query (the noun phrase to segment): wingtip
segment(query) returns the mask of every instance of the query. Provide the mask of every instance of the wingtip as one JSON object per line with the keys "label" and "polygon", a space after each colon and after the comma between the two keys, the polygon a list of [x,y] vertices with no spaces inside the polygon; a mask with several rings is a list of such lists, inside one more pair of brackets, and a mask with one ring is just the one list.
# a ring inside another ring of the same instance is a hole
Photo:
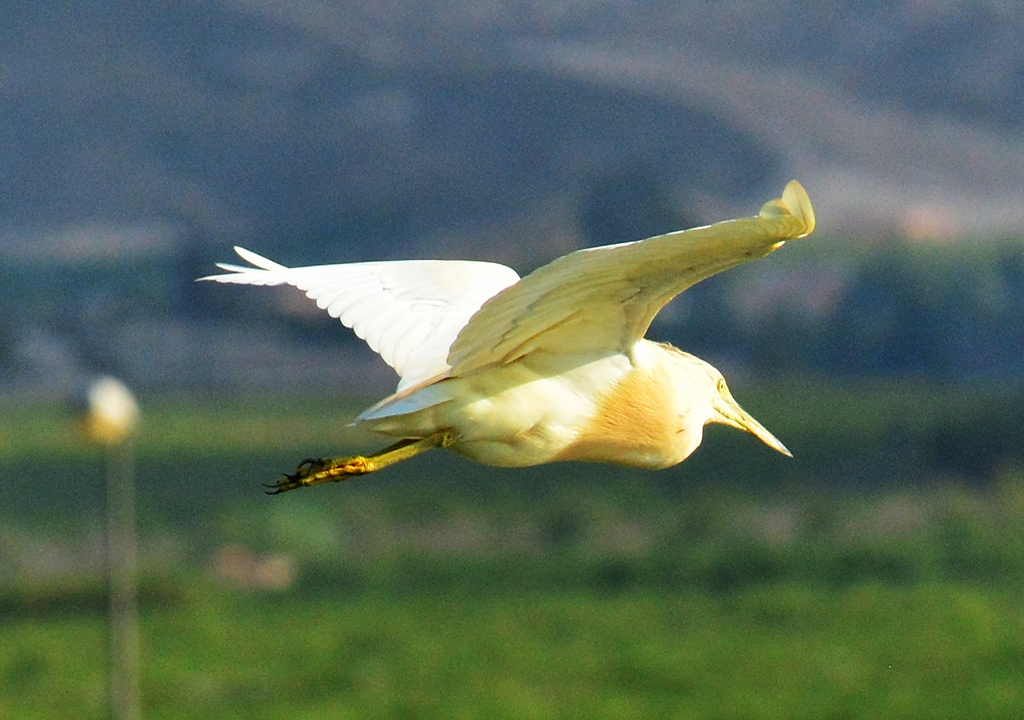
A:
{"label": "wingtip", "polygon": [[275,270],[284,270],[288,268],[270,260],[256,253],[239,246],[234,246],[235,252],[243,259],[257,268],[270,271]]}
{"label": "wingtip", "polygon": [[797,180],[792,180],[785,187],[781,197],[766,203],[762,208],[760,213],[761,217],[776,217],[789,216],[799,221],[802,226],[801,231],[797,234],[793,235],[793,239],[803,237],[809,234],[814,230],[816,221],[813,208],[809,198],[803,186]]}
{"label": "wingtip", "polygon": [[801,220],[805,227],[804,235],[810,234],[814,230],[816,222],[813,208],[807,193],[801,184],[795,180],[791,180],[786,186],[783,192],[782,199],[783,204],[788,208],[791,214]]}
{"label": "wingtip", "polygon": [[234,246],[235,252],[244,260],[249,263],[252,267],[241,266],[228,263],[216,263],[216,266],[227,274],[206,276],[197,278],[195,282],[212,281],[227,283],[246,283],[248,280],[239,280],[239,275],[248,277],[259,271],[275,271],[286,270],[289,269],[253,252],[239,246]]}

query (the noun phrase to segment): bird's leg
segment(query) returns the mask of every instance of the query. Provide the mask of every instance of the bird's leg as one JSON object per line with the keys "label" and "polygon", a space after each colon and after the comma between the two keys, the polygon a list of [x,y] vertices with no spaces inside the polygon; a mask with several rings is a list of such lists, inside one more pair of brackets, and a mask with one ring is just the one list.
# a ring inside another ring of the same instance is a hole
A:
{"label": "bird's leg", "polygon": [[287,474],[275,483],[267,486],[267,494],[277,494],[301,487],[306,487],[327,482],[338,482],[379,470],[437,447],[446,447],[451,444],[452,436],[450,431],[444,431],[422,439],[405,438],[375,453],[364,456],[360,455],[337,458],[306,459],[301,462],[293,474]]}

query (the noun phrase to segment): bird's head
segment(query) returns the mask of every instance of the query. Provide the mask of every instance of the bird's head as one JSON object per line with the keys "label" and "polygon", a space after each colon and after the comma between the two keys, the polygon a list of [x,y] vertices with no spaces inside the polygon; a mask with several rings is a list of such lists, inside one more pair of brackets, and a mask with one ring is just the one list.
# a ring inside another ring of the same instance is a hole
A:
{"label": "bird's head", "polygon": [[676,365],[689,380],[681,386],[686,394],[684,406],[688,408],[687,423],[691,428],[690,436],[697,440],[687,452],[692,451],[700,441],[703,425],[710,423],[724,424],[750,433],[775,450],[790,457],[791,453],[780,441],[738,404],[733,397],[721,372],[707,362],[687,353],[671,348],[674,352]]}
{"label": "bird's head", "polygon": [[773,449],[791,458],[791,452],[770,432],[739,405],[732,395],[723,376],[713,368],[714,372],[714,390],[712,396],[712,414],[707,422],[716,422],[749,432]]}

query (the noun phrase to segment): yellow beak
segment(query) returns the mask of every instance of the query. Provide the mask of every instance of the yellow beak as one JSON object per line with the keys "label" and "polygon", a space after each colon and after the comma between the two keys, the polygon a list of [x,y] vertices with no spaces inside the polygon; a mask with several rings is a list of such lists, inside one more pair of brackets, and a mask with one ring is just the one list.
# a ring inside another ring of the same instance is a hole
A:
{"label": "yellow beak", "polygon": [[775,450],[791,458],[793,454],[773,435],[748,413],[739,406],[728,390],[723,388],[720,394],[720,401],[714,404],[719,417],[712,421],[720,422],[750,433]]}

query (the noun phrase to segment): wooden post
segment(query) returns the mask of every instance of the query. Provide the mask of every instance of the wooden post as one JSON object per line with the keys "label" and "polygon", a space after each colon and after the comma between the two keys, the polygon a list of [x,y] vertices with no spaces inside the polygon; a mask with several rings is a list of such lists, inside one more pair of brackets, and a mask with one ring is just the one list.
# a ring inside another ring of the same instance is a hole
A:
{"label": "wooden post", "polygon": [[108,655],[109,716],[113,720],[141,720],[140,667],[137,591],[137,543],[134,498],[134,465],[130,439],[139,418],[139,409],[129,389],[113,378],[103,377],[92,382],[88,389],[88,411],[82,422],[82,428],[88,438],[104,447],[107,481],[106,567],[109,590]]}
{"label": "wooden post", "polygon": [[137,544],[134,501],[134,469],[130,440],[107,446],[107,567],[110,605],[108,634],[109,670],[109,699],[112,720],[140,720],[140,667],[137,592]]}

